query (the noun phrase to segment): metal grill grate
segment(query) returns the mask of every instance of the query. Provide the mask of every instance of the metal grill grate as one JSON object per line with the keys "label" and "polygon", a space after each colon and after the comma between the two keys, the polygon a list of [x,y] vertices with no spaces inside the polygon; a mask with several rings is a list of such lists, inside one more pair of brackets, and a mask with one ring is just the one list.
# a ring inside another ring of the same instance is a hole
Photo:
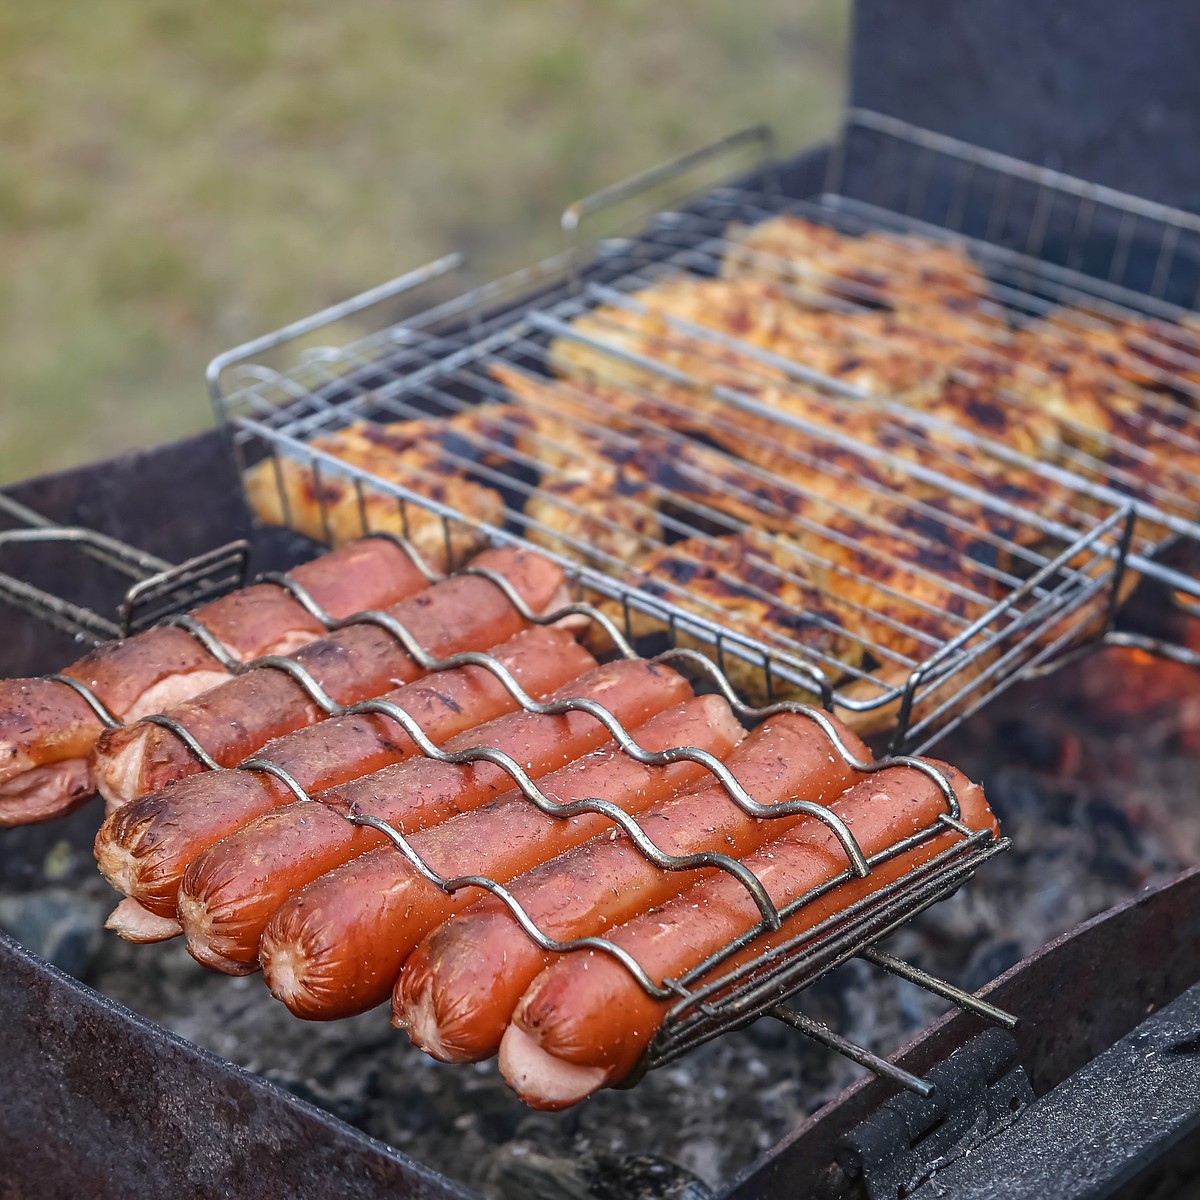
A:
{"label": "metal grill grate", "polygon": [[[1194,583],[1156,558],[1166,541],[1196,533],[1186,498],[1157,485],[1136,493],[1137,478],[1072,441],[1054,462],[1042,462],[1003,441],[822,373],[803,362],[668,311],[653,340],[632,349],[621,320],[646,316],[641,294],[681,275],[713,279],[734,249],[727,228],[793,212],[856,232],[868,226],[844,196],[805,202],[721,188],[679,212],[661,214],[639,239],[606,239],[596,269],[576,279],[573,255],[426,311],[401,325],[275,373],[252,350],[224,356],[213,376],[222,411],[235,417],[234,437],[244,464],[269,451],[282,481],[285,461],[304,463],[316,480],[344,479],[358,494],[359,531],[375,521],[362,498],[372,492],[394,497],[402,527],[415,507],[457,524],[454,510],[428,497],[440,471],[457,471],[504,496],[500,518],[468,521],[484,539],[517,533],[589,566],[582,576],[595,598],[612,597],[627,614],[651,614],[673,639],[706,642],[756,697],[806,689],[865,729],[896,727],[895,745],[927,746],[1011,679],[1050,661],[1081,636],[1103,632],[1124,564],[1190,590]],[[813,623],[825,636],[794,637],[766,622],[747,632],[722,605],[661,572],[629,577],[629,559],[684,543],[694,559],[731,537],[752,538],[764,566],[746,598],[767,608],[786,588],[811,599],[813,583],[838,599],[835,621],[817,608]],[[456,439],[406,476],[388,480],[322,449],[322,440],[361,418],[398,422],[431,417],[455,422]],[[611,514],[580,507],[560,484],[579,475],[571,456],[585,439],[599,472],[656,447],[650,483]],[[565,345],[585,354],[590,378],[566,377],[515,412],[496,368],[526,391],[557,375]],[[804,301],[829,312],[869,313],[873,300],[834,282]],[[1165,396],[1146,428],[1169,431],[1190,452],[1182,402]],[[873,442],[838,425],[838,412],[868,403],[878,425]],[[335,518],[321,499],[318,516],[299,521],[283,498],[284,519],[319,537],[333,532]],[[989,282],[988,307],[999,314],[1018,311],[1010,293]],[[997,356],[993,329],[980,318],[976,354]],[[489,317],[538,284],[538,304]],[[1141,462],[1147,454],[1127,436],[1109,447]],[[1012,385],[1001,396],[1016,411],[1035,411]],[[1026,312],[1044,314],[1049,302],[1026,290]],[[470,424],[481,402],[494,417],[484,431]],[[955,549],[935,566],[926,565],[936,545]],[[752,663],[761,676],[756,684],[736,660]],[[647,628],[641,618],[626,622],[627,634]],[[1141,519],[1134,530],[1124,525],[1130,508]],[[996,486],[1017,476],[1019,489]]]}

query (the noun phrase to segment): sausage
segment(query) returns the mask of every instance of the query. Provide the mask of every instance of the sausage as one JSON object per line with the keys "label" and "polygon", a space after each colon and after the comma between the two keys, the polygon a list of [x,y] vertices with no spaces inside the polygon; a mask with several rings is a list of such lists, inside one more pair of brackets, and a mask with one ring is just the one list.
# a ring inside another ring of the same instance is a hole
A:
{"label": "sausage", "polygon": [[[261,934],[270,915],[291,895],[326,871],[386,842],[376,830],[351,824],[344,815],[351,811],[382,818],[406,833],[480,806],[512,785],[510,774],[486,760],[459,766],[420,757],[320,794],[320,803],[296,804],[266,814],[203,853],[184,873],[177,904],[191,955],[204,964],[236,975],[254,970]],[[450,753],[482,746],[504,751],[537,778],[600,746],[609,736],[601,722],[582,710],[551,717],[520,711],[458,736],[443,748]],[[602,666],[561,689],[557,698],[592,698],[601,703],[628,729],[691,695],[687,681],[668,668],[641,660],[622,660]]]}
{"label": "sausage", "polygon": [[[587,950],[563,955],[539,975],[522,998],[500,1047],[500,1070],[525,1102],[539,1108],[562,1108],[628,1075],[645,1051],[676,996],[660,1001],[641,988],[631,974],[608,954]],[[744,886],[723,872],[706,879],[664,905],[645,911],[609,934],[610,940],[631,954],[657,984],[681,976],[758,923],[761,914]],[[890,767],[855,785],[830,807],[846,822],[866,856],[877,855],[935,822],[948,806],[936,783],[913,767]],[[744,860],[779,908],[834,878],[847,867],[846,854],[829,827],[809,817]],[[866,878],[847,881],[797,910],[778,931],[765,935],[731,958],[721,969],[749,961],[761,951],[802,934],[963,839],[964,834],[948,828],[873,868]],[[944,764],[935,764],[948,776],[960,799],[963,823],[973,830],[1000,831],[980,788]]]}
{"label": "sausage", "polygon": [[[0,682],[0,826],[25,823],[69,812],[95,790],[87,758],[105,727],[84,699],[69,686],[53,680],[25,679]],[[162,624],[126,639],[104,644],[61,672],[87,685],[116,719],[132,720],[195,695],[228,679],[230,674],[191,634],[177,627]],[[364,609],[393,603],[424,588],[426,580],[406,551],[387,539],[370,537],[295,568],[290,574],[329,614],[338,619]],[[255,584],[198,608],[190,614],[241,662],[267,653],[288,653],[326,633],[325,627],[285,590],[272,584]]]}
{"label": "sausage", "polygon": [[[393,995],[393,1019],[421,1049],[445,1061],[479,1060],[494,1054],[520,996],[550,959],[519,927],[510,910],[495,897],[485,897],[426,936],[406,962]],[[648,862],[625,836],[597,838],[513,881],[509,889],[543,932],[560,939],[599,933],[652,904],[659,903],[689,886],[697,876],[691,872],[663,872]],[[841,758],[817,724],[801,715],[783,714],[766,721],[731,753],[727,766],[751,796],[765,804],[797,798],[828,804],[860,776]],[[638,821],[653,843],[672,855],[717,850],[735,856],[750,852],[800,817],[781,816],[765,822],[745,815],[716,780],[688,796],[676,798]],[[871,755],[857,737],[833,721],[850,753],[865,762]]]}
{"label": "sausage", "polygon": [[105,922],[105,928],[115,932],[126,941],[141,944],[148,944],[170,939],[181,934],[181,929],[177,920],[156,915],[131,898],[126,898],[116,906]]}
{"label": "sausage", "polygon": [[[326,874],[286,901],[268,922],[259,947],[264,976],[271,992],[299,1017],[332,1019],[364,1012],[388,998],[406,956],[427,931],[478,895],[477,889],[463,888],[448,895],[423,876],[393,846],[382,846]],[[516,788],[483,807],[413,835],[410,843],[426,865],[445,878],[472,874],[502,882],[614,825],[598,812],[563,818],[543,813]],[[696,782],[705,772],[703,765],[685,760],[659,767],[641,764],[611,742],[542,779],[540,787],[552,800],[564,804],[599,796],[631,814]],[[725,699],[712,695],[691,700],[657,715],[633,734],[640,745],[654,751],[692,745],[724,759],[744,733]]]}
{"label": "sausage", "polygon": [[[101,826],[94,845],[100,871],[112,885],[163,918],[175,918],[177,890],[186,866],[211,845],[269,810],[295,801],[294,794],[282,781],[264,771],[230,770],[197,774],[119,808]],[[271,741],[253,757],[279,765],[309,794],[374,772],[417,753],[415,745],[398,724],[385,715],[364,713],[326,720]],[[381,697],[407,712],[436,744],[517,708],[517,702],[494,674],[481,666],[464,666],[435,673]],[[533,626],[491,651],[494,661],[507,668],[528,693],[539,699],[597,664],[565,631]]]}
{"label": "sausage", "polygon": [[[317,722],[327,715],[289,674],[266,667],[252,670],[166,712],[191,733],[220,766],[233,766],[274,738]],[[440,657],[466,650],[484,649],[509,638],[528,624],[494,583],[478,576],[459,575],[434,585],[386,610],[406,626],[426,650]],[[378,695],[420,677],[424,672],[388,632],[372,623],[351,624],[302,648],[290,658],[306,668],[337,703],[347,704]],[[204,768],[178,737],[168,729],[145,721],[103,734],[92,757],[96,784],[112,808]],[[487,551],[473,562],[503,575],[536,612],[558,597],[563,580],[561,568],[539,555],[512,547]]]}
{"label": "sausage", "polygon": [[75,810],[94,790],[87,757],[105,727],[85,700],[69,686],[55,681],[34,678],[0,681],[0,828],[44,820]]}

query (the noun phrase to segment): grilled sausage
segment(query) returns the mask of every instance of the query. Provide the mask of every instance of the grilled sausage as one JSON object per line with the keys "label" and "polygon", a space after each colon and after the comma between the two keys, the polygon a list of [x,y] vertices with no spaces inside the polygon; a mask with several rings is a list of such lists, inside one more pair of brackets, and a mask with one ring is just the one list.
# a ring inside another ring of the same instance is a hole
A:
{"label": "grilled sausage", "polygon": [[[315,723],[328,714],[310,698],[297,680],[279,670],[260,668],[246,673],[197,698],[166,710],[224,767],[237,764],[273,738]],[[386,610],[407,627],[422,647],[437,656],[490,647],[514,635],[528,624],[491,580],[465,574],[449,578]],[[348,704],[377,695],[418,678],[424,672],[389,632],[371,623],[351,624],[302,648],[293,656],[338,703]],[[204,768],[179,738],[168,729],[144,721],[101,736],[92,762],[98,787],[112,808]],[[537,554],[510,547],[485,552],[474,563],[501,573],[536,612],[557,599],[563,580],[561,568]]]}
{"label": "grilled sausage", "polygon": [[[27,823],[68,812],[94,791],[87,759],[104,727],[85,700],[67,685],[41,678],[0,682],[0,826]],[[129,721],[175,704],[228,680],[229,672],[184,629],[163,624],[126,639],[104,644],[61,672],[87,685],[116,718]],[[395,603],[425,587],[427,581],[405,550],[385,538],[367,538],[297,567],[290,574],[333,617],[342,618],[364,609]],[[257,583],[196,609],[192,615],[240,662],[271,653],[287,654],[325,634],[325,627],[281,587]]]}
{"label": "grilled sausage", "polygon": [[[285,903],[268,922],[259,948],[265,978],[273,994],[296,1015],[312,1019],[332,1019],[364,1012],[386,999],[407,955],[425,933],[479,894],[470,887],[446,894],[416,870],[394,847],[386,846],[370,852],[319,878]],[[612,826],[603,814],[585,813],[565,819],[543,813],[516,789],[483,807],[412,836],[411,845],[428,867],[447,878],[475,873],[502,882]],[[599,796],[629,813],[639,812],[699,780],[706,768],[688,760],[661,767],[642,765],[611,742],[541,780],[541,790],[560,805]],[[742,735],[742,728],[723,697],[705,696],[663,712],[640,727],[634,735],[641,747],[654,751],[692,745],[724,759]]]}
{"label": "grilled sausage", "polygon": [[68,685],[37,678],[0,681],[0,827],[42,821],[71,811],[88,798],[94,789],[87,757],[105,727],[85,700]]}
{"label": "grilled sausage", "polygon": [[[237,975],[255,969],[261,932],[270,916],[288,897],[325,872],[384,843],[384,836],[372,828],[352,825],[344,816],[350,812],[380,817],[406,833],[480,806],[511,786],[512,778],[503,768],[483,760],[459,766],[420,757],[321,794],[319,803],[297,804],[268,813],[203,853],[186,871],[179,892],[179,912],[192,956],[206,965]],[[445,746],[447,753],[484,746],[506,752],[536,778],[600,746],[609,736],[601,722],[583,710],[548,716],[521,711],[460,735]],[[558,698],[591,698],[601,703],[628,729],[691,695],[687,682],[670,669],[640,660],[623,660],[600,667],[559,690]]]}
{"label": "grilled sausage", "polygon": [[[121,807],[107,819],[96,836],[95,854],[102,873],[117,888],[163,918],[175,918],[178,886],[187,865],[210,846],[269,810],[295,801],[294,793],[281,780],[263,771],[233,770],[200,773]],[[254,758],[276,764],[310,794],[371,773],[416,754],[416,745],[396,723],[383,714],[359,714],[326,720],[268,743]],[[464,666],[433,674],[381,697],[407,712],[436,744],[517,708],[517,702],[494,674],[482,667]],[[539,699],[597,664],[565,631],[533,626],[492,651],[494,660],[508,669],[527,692]]]}
{"label": "grilled sausage", "polygon": [[[394,1019],[424,1051],[446,1061],[478,1060],[494,1054],[521,994],[550,959],[523,931],[503,902],[487,896],[427,936],[405,964],[393,997]],[[543,932],[557,939],[595,934],[677,894],[697,878],[692,872],[663,872],[647,861],[625,836],[597,838],[513,881],[509,889]],[[860,775],[843,760],[819,726],[803,716],[786,714],[768,720],[731,754],[727,765],[750,795],[764,804],[797,798],[828,804]],[[765,821],[746,816],[717,782],[663,805],[638,822],[656,845],[672,855],[716,851],[736,856],[748,853],[801,817],[782,816]],[[871,756],[857,736],[833,722],[851,753],[866,762]]]}
{"label": "grilled sausage", "polygon": [[126,898],[116,906],[105,922],[105,928],[116,933],[124,940],[139,944],[148,944],[168,940],[179,935],[182,931],[177,919],[154,914],[133,898]]}
{"label": "grilled sausage", "polygon": [[[562,1108],[626,1076],[638,1062],[676,996],[661,1001],[649,995],[617,960],[599,951],[587,950],[562,956],[539,975],[520,1001],[500,1049],[500,1069],[523,1100],[538,1108]],[[722,873],[699,883],[669,903],[646,911],[610,933],[610,940],[630,953],[656,983],[685,974],[730,941],[754,929],[761,913],[745,888],[731,876]],[[844,819],[867,857],[881,853],[936,822],[947,801],[933,780],[911,767],[889,768],[849,789],[830,809]],[[837,877],[848,866],[844,850],[826,825],[809,818],[744,860],[762,883],[778,908]],[[873,868],[866,878],[849,880],[797,910],[777,932],[766,935],[725,965],[742,963],[766,947],[794,938],[963,839],[962,833],[948,828]],[[939,763],[960,796],[963,822],[972,830],[999,829],[980,788],[953,769]]]}

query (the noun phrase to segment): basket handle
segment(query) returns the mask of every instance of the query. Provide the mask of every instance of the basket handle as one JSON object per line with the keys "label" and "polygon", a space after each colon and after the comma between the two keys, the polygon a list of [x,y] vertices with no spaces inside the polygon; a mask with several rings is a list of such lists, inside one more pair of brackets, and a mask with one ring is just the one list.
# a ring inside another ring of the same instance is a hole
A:
{"label": "basket handle", "polygon": [[569,260],[577,266],[580,247],[580,228],[587,219],[689,173],[699,167],[750,147],[757,149],[751,164],[765,172],[764,189],[772,193],[778,190],[775,138],[772,128],[766,124],[758,124],[738,131],[672,159],[660,163],[628,178],[606,186],[573,202],[561,213],[560,224]]}
{"label": "basket handle", "polygon": [[352,297],[219,354],[210,361],[206,370],[208,388],[219,422],[224,423],[224,393],[221,380],[225,371],[233,365],[246,361],[324,326],[357,313],[373,305],[413,290],[464,267],[466,256],[456,252],[442,257]]}

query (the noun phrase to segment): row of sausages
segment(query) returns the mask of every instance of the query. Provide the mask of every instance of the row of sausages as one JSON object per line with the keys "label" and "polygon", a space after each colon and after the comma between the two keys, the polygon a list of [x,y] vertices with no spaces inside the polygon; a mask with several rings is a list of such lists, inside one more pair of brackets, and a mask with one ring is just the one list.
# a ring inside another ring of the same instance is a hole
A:
{"label": "row of sausages", "polygon": [[[352,622],[296,647],[288,660],[305,668],[302,678],[276,661],[244,669],[167,712],[221,769],[207,770],[169,727],[140,719],[100,735],[87,768],[106,794],[110,812],[95,841],[101,871],[125,897],[109,924],[130,940],[153,941],[183,933],[199,962],[234,975],[261,968],[270,990],[299,1016],[325,1020],[365,1011],[391,998],[394,1020],[426,1051],[448,1061],[474,1061],[498,1053],[504,1074],[524,1099],[541,1107],[562,1107],[626,1076],[645,1051],[675,995],[663,986],[760,921],[759,907],[729,864],[750,868],[778,907],[845,873],[848,858],[837,829],[794,803],[825,805],[870,857],[923,829],[931,836],[798,910],[771,939],[793,936],[963,838],[955,827],[936,825],[948,806],[937,776],[951,783],[966,828],[996,830],[980,790],[948,767],[870,769],[867,747],[838,722],[803,711],[777,714],[748,734],[722,696],[696,696],[685,678],[661,663],[635,659],[599,664],[575,641],[576,621],[537,623],[564,598],[561,571],[536,553],[510,548],[487,551],[473,562],[486,571],[413,588],[384,609],[409,632],[416,655],[379,624]],[[761,805],[787,805],[767,821],[748,814],[694,752],[707,752]],[[649,991],[604,946],[558,953],[554,944],[601,935],[633,957],[656,987]],[[493,671],[475,661],[429,670],[446,656],[485,649],[535,703],[531,712]],[[137,664],[151,657],[146,634],[107,649],[100,659]],[[609,726],[578,701],[597,702],[639,746],[641,760],[621,747]],[[375,697],[388,703],[329,718],[306,680],[342,707]],[[355,552],[399,562],[400,547],[378,539]],[[596,807],[598,796],[637,821],[624,830]],[[379,821],[406,838],[412,859],[392,845]],[[671,871],[651,861],[637,840],[670,858]],[[535,941],[513,915],[515,903],[541,936]],[[170,680],[165,666],[148,686]]]}
{"label": "row of sausages", "polygon": [[[90,759],[107,726],[127,723],[164,710],[228,681],[232,672],[191,633],[173,625],[159,625],[136,636],[102,645],[58,672],[64,679],[41,678],[0,680],[0,826],[22,824],[66,814],[94,793],[96,782]],[[390,605],[420,591],[429,582],[412,557],[397,544],[382,538],[365,538],[295,568],[290,578],[334,621],[365,610]],[[286,588],[263,582],[233,592],[189,614],[239,663],[273,654],[288,655],[327,634],[327,627]],[[112,719],[107,722],[71,682],[87,690]]]}

